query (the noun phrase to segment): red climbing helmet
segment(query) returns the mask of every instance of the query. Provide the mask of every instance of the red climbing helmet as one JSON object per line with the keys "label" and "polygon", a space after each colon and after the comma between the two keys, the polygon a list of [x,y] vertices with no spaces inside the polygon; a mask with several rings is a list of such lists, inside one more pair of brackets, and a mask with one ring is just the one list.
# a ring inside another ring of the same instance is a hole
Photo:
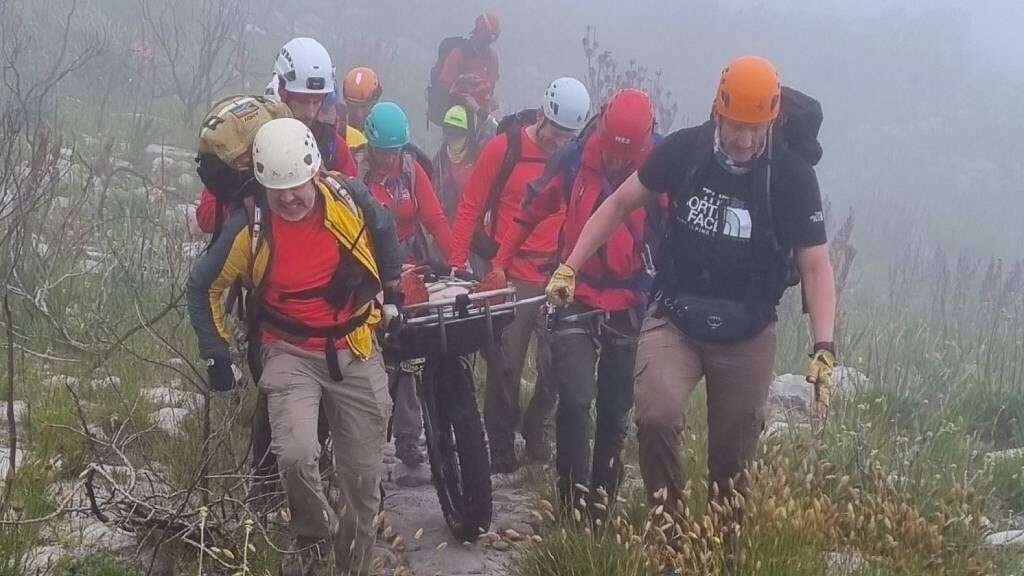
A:
{"label": "red climbing helmet", "polygon": [[654,116],[651,101],[646,93],[637,89],[623,89],[616,93],[604,107],[599,126],[599,134],[602,139],[605,150],[618,156],[635,158],[648,149],[651,143],[654,125]]}

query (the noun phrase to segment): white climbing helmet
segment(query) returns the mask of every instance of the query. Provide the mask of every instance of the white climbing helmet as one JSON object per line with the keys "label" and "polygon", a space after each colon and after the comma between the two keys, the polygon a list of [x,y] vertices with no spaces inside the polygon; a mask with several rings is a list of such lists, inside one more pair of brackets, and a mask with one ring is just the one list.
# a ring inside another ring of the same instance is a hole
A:
{"label": "white climbing helmet", "polygon": [[321,168],[321,157],[315,138],[307,126],[294,118],[281,118],[265,123],[256,134],[253,144],[253,163],[256,179],[267,189],[284,189],[297,187],[311,180]]}
{"label": "white climbing helmet", "polygon": [[270,99],[276,102],[280,102],[281,100],[278,90],[280,81],[276,73],[273,74],[270,82],[266,87],[263,94],[266,98]]}
{"label": "white climbing helmet", "polygon": [[581,130],[586,124],[591,105],[590,95],[583,83],[573,77],[564,77],[553,80],[544,93],[542,109],[545,117],[552,122],[565,129],[575,131]]}
{"label": "white climbing helmet", "polygon": [[299,37],[291,40],[282,47],[275,62],[274,71],[278,78],[283,79],[285,90],[292,93],[327,94],[333,91],[335,83],[334,67],[327,51],[320,43],[311,38]]}

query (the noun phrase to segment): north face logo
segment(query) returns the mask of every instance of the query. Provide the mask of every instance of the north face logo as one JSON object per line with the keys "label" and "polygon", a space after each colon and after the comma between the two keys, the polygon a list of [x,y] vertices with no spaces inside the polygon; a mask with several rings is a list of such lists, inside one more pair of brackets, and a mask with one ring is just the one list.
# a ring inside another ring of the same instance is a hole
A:
{"label": "north face logo", "polygon": [[750,239],[752,231],[752,223],[750,213],[747,209],[732,207],[726,207],[725,212],[725,221],[722,233],[725,236],[740,239]]}

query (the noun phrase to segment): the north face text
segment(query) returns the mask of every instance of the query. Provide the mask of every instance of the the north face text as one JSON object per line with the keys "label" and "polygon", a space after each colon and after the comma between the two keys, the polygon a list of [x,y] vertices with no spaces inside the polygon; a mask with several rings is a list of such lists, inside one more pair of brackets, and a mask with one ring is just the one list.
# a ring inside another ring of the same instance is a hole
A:
{"label": "the north face text", "polygon": [[752,222],[750,213],[740,201],[718,193],[707,187],[703,187],[685,203],[687,208],[685,223],[692,231],[708,237],[719,235],[729,238],[740,240],[750,240],[752,230]]}

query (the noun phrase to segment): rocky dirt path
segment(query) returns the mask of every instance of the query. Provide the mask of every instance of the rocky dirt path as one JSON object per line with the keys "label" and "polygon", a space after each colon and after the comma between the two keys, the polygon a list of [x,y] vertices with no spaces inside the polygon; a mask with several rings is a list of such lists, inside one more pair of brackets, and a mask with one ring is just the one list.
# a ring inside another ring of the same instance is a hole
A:
{"label": "rocky dirt path", "polygon": [[[396,461],[389,445],[387,454],[388,472],[384,484],[386,492],[385,507],[387,523],[403,540],[404,548],[401,552],[402,564],[409,570],[401,573],[419,576],[433,576],[439,574],[446,576],[501,576],[509,574],[509,562],[518,544],[532,537],[537,527],[530,511],[536,508],[537,496],[515,476],[498,475],[491,478],[494,484],[493,500],[494,504],[491,532],[474,543],[463,543],[452,535],[444,520],[426,464],[411,469]],[[414,537],[421,528],[422,535],[418,540]]]}

